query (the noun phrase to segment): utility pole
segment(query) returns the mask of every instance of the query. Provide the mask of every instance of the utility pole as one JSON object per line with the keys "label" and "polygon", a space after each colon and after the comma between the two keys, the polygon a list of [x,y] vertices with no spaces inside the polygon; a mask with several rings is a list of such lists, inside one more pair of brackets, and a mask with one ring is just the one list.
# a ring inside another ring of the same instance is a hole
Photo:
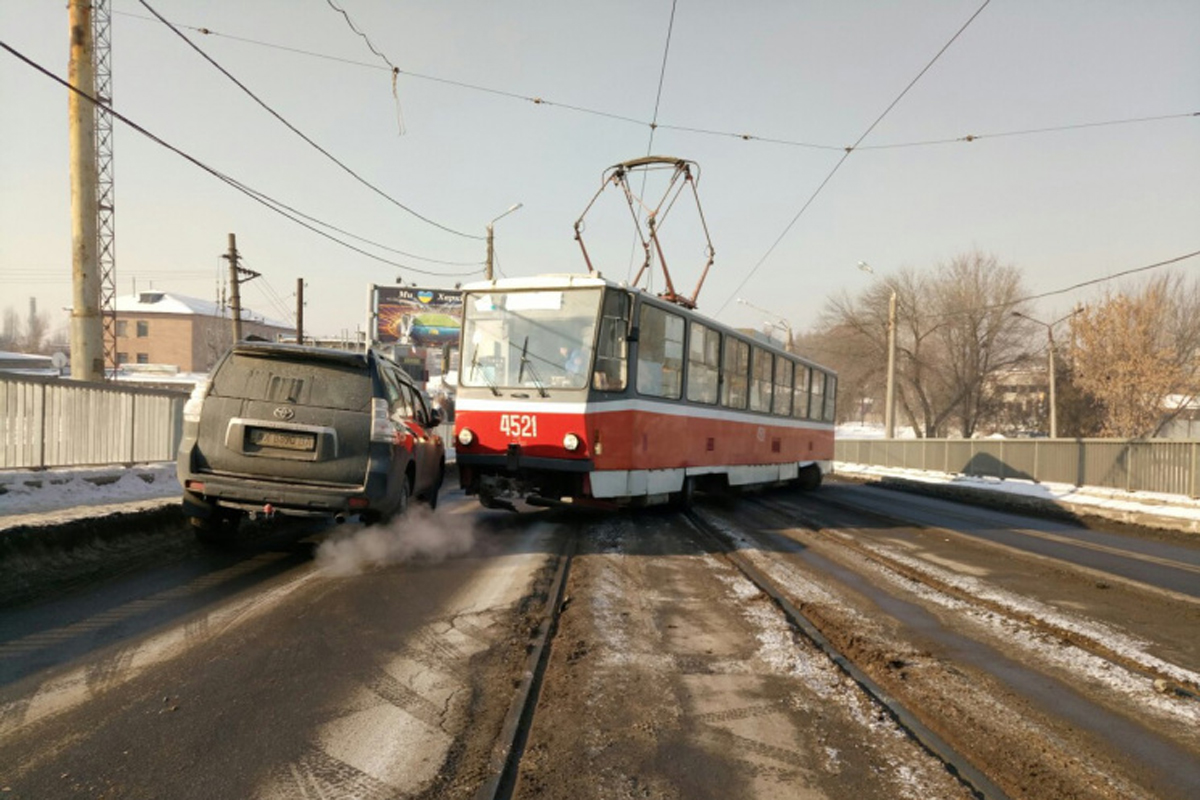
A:
{"label": "utility pole", "polygon": [[888,328],[888,351],[886,397],[885,402],[885,438],[889,440],[895,438],[895,368],[896,344],[896,312],[897,294],[893,288],[890,296],[889,305]]}
{"label": "utility pole", "polygon": [[485,278],[488,282],[493,280],[494,247],[493,224],[488,223],[486,231],[486,251]]}
{"label": "utility pole", "polygon": [[493,269],[494,263],[494,244],[493,227],[495,222],[522,207],[524,203],[516,203],[510,207],[503,213],[492,220],[488,223],[486,231],[486,251],[485,274],[486,280],[491,281],[494,279]]}
{"label": "utility pole", "polygon": [[100,274],[97,256],[97,188],[95,111],[89,98],[95,98],[95,76],[93,60],[93,28],[91,0],[70,0],[69,11],[70,45],[68,81],[77,90],[68,93],[69,139],[72,230],[72,262],[73,302],[71,318],[71,376],[73,380],[98,381],[104,378],[103,333],[100,305]]}
{"label": "utility pole", "polygon": [[303,322],[304,300],[304,282],[303,278],[297,278],[297,286],[296,291],[297,301],[296,320],[297,318],[296,329],[296,340],[298,345],[303,345]]}
{"label": "utility pole", "polygon": [[228,233],[228,253],[224,257],[230,261],[230,293],[234,343],[240,342],[242,338],[242,328],[240,294],[240,284],[259,276],[259,273],[239,266],[238,261],[239,257],[236,247],[236,237],[234,233]]}

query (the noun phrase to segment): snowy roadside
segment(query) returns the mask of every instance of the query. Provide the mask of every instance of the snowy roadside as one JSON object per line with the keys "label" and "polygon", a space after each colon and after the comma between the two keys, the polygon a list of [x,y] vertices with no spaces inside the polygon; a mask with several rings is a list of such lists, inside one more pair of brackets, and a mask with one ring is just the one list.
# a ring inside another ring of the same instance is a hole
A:
{"label": "snowy roadside", "polygon": [[113,466],[38,470],[0,470],[0,532],[17,527],[58,525],[81,519],[152,510],[179,503],[181,493],[173,462],[128,467]]}
{"label": "snowy roadside", "polygon": [[[86,518],[159,509],[178,503],[181,494],[173,461],[125,468],[120,466],[34,470],[0,470],[0,530],[28,526],[51,526]],[[948,492],[982,492],[1007,495],[1027,506],[1036,505],[1135,524],[1200,533],[1200,501],[1183,496],[1136,492],[1009,479],[998,479],[838,462],[834,464],[836,474],[864,481],[909,484]]]}
{"label": "snowy roadside", "polygon": [[834,462],[834,474],[875,483],[908,484],[952,494],[990,493],[999,496],[1006,495],[1026,506],[1038,506],[1144,526],[1196,533],[1200,531],[1200,501],[1183,495],[1171,495],[1146,492],[1129,492],[1099,487],[1078,487],[1068,484],[1044,483],[1015,479],[1003,479],[840,462]]}

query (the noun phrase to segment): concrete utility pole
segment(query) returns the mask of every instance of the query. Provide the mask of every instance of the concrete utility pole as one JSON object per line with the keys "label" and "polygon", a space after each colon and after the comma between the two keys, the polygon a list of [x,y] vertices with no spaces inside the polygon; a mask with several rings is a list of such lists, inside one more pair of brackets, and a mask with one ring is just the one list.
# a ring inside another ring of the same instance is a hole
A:
{"label": "concrete utility pole", "polygon": [[523,203],[516,203],[500,215],[489,222],[486,231],[486,251],[485,274],[486,280],[490,281],[494,279],[493,271],[494,259],[494,247],[493,226],[495,222],[507,215],[521,208]]}
{"label": "concrete utility pole", "polygon": [[71,91],[68,96],[72,239],[73,302],[71,320],[71,379],[85,381],[100,381],[104,376],[103,326],[100,307],[101,279],[97,256],[97,189],[95,112],[92,103],[78,93],[95,98],[95,77],[93,61],[93,28],[91,0],[70,0],[69,11],[70,45],[68,81],[79,92]]}
{"label": "concrete utility pole", "polygon": [[242,340],[242,332],[240,294],[238,270],[238,255],[236,247],[236,236],[231,232],[228,236],[228,252],[226,256],[229,262],[231,295],[231,307],[233,330],[233,340],[235,344]]}
{"label": "concrete utility pole", "polygon": [[895,438],[895,368],[896,346],[896,312],[897,294],[893,288],[890,295],[889,306],[888,329],[888,351],[886,397],[885,402],[885,438],[890,439]]}
{"label": "concrete utility pole", "polygon": [[303,278],[297,278],[297,287],[296,291],[297,301],[296,320],[297,318],[296,329],[296,340],[298,345],[303,345],[303,322],[304,300],[304,282]]}
{"label": "concrete utility pole", "polygon": [[[1044,327],[1047,331],[1048,341],[1048,398],[1049,436],[1052,440],[1058,438],[1057,416],[1055,344],[1053,334],[1053,327],[1058,324],[1072,317],[1082,309],[1078,307],[1069,314],[1051,323],[1041,321],[1021,312],[1013,311],[1012,315]],[[1074,330],[1071,335],[1074,339]]]}
{"label": "concrete utility pole", "polygon": [[248,281],[260,275],[260,273],[239,266],[238,261],[239,257],[236,247],[236,236],[231,232],[228,236],[228,252],[224,257],[230,261],[230,290],[234,343],[240,342],[242,338],[242,329],[240,291],[240,283]]}

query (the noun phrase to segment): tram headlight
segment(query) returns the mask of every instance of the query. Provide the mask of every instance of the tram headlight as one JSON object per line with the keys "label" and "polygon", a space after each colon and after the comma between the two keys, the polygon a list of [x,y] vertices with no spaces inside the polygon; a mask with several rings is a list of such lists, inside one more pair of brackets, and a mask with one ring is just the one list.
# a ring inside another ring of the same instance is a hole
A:
{"label": "tram headlight", "polygon": [[577,435],[573,433],[567,433],[563,438],[563,447],[570,452],[574,452],[581,448],[581,441]]}
{"label": "tram headlight", "polygon": [[459,432],[457,436],[458,444],[464,447],[468,447],[475,442],[475,434],[468,428],[463,427]]}

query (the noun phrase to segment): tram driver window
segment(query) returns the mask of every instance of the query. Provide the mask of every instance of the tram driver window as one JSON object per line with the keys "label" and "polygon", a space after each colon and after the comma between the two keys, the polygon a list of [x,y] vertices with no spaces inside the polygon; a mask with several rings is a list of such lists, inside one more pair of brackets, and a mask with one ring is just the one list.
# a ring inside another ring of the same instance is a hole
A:
{"label": "tram driver window", "polygon": [[649,304],[641,307],[637,376],[637,391],[641,394],[674,399],[681,398],[684,332],[685,324],[682,317]]}

